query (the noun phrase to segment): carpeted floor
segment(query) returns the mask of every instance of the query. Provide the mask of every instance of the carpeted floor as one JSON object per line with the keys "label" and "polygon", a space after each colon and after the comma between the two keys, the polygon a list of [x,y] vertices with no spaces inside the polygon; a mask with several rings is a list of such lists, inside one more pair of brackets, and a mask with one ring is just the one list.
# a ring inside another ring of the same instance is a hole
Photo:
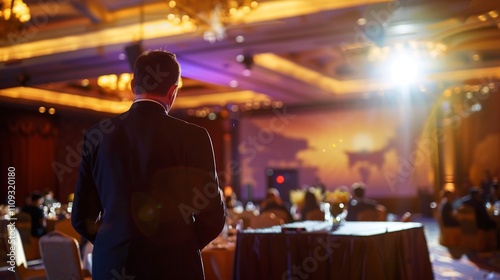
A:
{"label": "carpeted floor", "polygon": [[500,251],[473,254],[462,251],[451,251],[438,243],[439,229],[437,222],[432,218],[414,218],[413,221],[423,223],[426,236],[435,278],[435,280],[442,280],[446,279],[459,280],[465,279],[469,280],[484,279],[500,279]]}
{"label": "carpeted floor", "polygon": [[[451,252],[445,247],[441,246],[438,242],[439,229],[436,221],[432,218],[422,218],[413,216],[413,221],[422,223],[424,227],[430,254],[430,258],[433,266],[435,280],[453,280],[500,279],[500,251],[489,252],[474,254],[468,254],[464,252]],[[13,273],[8,271],[4,268],[0,268],[0,280],[15,280]]]}

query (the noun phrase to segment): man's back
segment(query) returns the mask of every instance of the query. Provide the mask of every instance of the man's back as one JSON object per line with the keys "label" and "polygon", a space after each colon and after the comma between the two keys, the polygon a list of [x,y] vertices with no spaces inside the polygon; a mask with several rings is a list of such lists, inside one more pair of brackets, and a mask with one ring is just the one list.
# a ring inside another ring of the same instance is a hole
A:
{"label": "man's back", "polygon": [[376,210],[377,202],[373,200],[362,198],[354,198],[349,201],[348,209],[348,213],[346,219],[346,220],[351,221],[357,221],[357,218],[358,214],[366,210],[371,210],[375,211]]}
{"label": "man's back", "polygon": [[218,190],[211,141],[205,129],[168,116],[160,105],[147,101],[141,101],[134,104],[128,112],[94,127],[88,131],[83,152],[79,183],[77,187],[78,197],[88,203],[94,199],[98,201],[88,207],[80,206],[75,198],[74,207],[81,213],[73,213],[74,216],[91,217],[98,216],[98,211],[102,211],[97,232],[81,222],[74,224],[86,238],[94,243],[94,258],[93,273],[100,279],[110,279],[124,273],[137,279],[161,279],[156,277],[168,275],[180,279],[201,279],[203,274],[198,251],[219,234],[224,222],[224,210]]}

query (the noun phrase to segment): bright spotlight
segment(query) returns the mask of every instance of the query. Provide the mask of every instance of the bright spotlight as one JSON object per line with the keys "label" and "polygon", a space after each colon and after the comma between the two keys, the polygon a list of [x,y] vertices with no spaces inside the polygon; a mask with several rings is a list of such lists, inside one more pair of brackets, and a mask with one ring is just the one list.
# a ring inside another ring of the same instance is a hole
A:
{"label": "bright spotlight", "polygon": [[412,84],[416,82],[420,79],[422,74],[422,70],[421,63],[414,57],[406,53],[400,53],[392,59],[392,63],[390,65],[390,78],[391,82],[401,85],[405,85]]}

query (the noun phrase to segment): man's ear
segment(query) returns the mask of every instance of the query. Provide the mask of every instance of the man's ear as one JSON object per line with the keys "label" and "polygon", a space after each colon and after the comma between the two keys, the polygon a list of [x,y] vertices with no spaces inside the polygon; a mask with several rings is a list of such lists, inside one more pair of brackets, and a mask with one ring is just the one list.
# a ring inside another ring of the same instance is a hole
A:
{"label": "man's ear", "polygon": [[131,87],[131,91],[135,94],[135,83],[133,77],[130,82]]}
{"label": "man's ear", "polygon": [[174,101],[175,100],[178,86],[179,85],[175,84],[170,87],[168,92],[167,95],[168,104],[171,105]]}

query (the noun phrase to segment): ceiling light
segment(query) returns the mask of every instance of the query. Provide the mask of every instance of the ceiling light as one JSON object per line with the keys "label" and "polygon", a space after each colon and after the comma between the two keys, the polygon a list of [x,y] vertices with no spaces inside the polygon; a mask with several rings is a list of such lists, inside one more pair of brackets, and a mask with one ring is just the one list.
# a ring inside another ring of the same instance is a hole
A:
{"label": "ceiling light", "polygon": [[488,13],[491,18],[497,18],[498,16],[498,15],[497,11],[493,10]]}
{"label": "ceiling light", "polygon": [[0,39],[8,39],[18,33],[22,31],[25,23],[31,19],[30,10],[26,4],[21,0],[0,0]]}
{"label": "ceiling light", "polygon": [[212,43],[222,40],[226,37],[226,30],[227,26],[247,15],[254,9],[258,7],[258,2],[250,0],[217,0],[207,1],[185,0],[170,0],[168,4],[171,11],[166,17],[170,22],[178,25],[183,24],[191,24],[203,31],[203,39]]}
{"label": "ceiling light", "polygon": [[392,82],[399,84],[406,85],[415,83],[419,79],[422,74],[422,69],[420,62],[412,56],[404,52],[400,52],[397,56],[393,58],[390,64],[390,77]]}

